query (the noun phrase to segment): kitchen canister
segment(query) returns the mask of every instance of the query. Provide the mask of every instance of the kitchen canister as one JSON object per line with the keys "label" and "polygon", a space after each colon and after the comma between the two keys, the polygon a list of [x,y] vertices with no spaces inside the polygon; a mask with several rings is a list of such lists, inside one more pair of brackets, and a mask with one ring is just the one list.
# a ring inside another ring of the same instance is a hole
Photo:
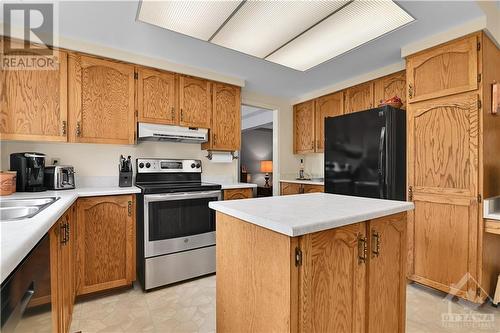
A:
{"label": "kitchen canister", "polygon": [[16,192],[16,178],[17,172],[15,171],[0,171],[0,196],[4,196],[9,195],[15,192]]}

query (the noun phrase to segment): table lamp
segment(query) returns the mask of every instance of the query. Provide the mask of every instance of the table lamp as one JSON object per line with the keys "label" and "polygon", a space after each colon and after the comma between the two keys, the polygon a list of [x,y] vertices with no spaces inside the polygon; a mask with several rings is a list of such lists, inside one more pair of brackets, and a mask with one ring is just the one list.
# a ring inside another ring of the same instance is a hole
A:
{"label": "table lamp", "polygon": [[270,187],[269,180],[270,178],[269,173],[272,173],[273,165],[271,160],[264,160],[260,162],[260,172],[265,173],[265,187]]}

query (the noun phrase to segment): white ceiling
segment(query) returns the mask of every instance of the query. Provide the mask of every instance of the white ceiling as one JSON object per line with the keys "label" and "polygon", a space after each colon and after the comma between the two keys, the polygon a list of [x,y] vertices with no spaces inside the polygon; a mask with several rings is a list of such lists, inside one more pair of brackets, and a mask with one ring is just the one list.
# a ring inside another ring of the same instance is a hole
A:
{"label": "white ceiling", "polygon": [[290,99],[383,67],[401,61],[400,47],[423,38],[465,23],[484,15],[476,1],[398,1],[399,5],[415,18],[415,22],[398,30],[304,72],[298,71],[229,49],[193,38],[136,20],[139,1],[67,1],[59,3],[59,32],[61,36],[103,45],[109,47],[170,61],[244,79],[246,83],[245,90]]}

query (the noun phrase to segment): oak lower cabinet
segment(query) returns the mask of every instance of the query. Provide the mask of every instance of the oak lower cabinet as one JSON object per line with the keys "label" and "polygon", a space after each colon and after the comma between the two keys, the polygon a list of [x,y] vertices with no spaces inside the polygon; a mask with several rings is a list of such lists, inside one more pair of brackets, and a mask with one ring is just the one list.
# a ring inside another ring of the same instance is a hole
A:
{"label": "oak lower cabinet", "polygon": [[[5,140],[57,141],[67,141],[67,52],[53,50],[53,55],[38,55],[35,48],[28,53],[24,52],[21,54],[29,57],[34,55],[38,57],[45,57],[47,64],[53,64],[50,68],[34,69],[25,68],[5,69],[0,69],[0,139]],[[0,45],[3,49],[6,43],[12,42],[19,47],[20,42],[2,38]],[[16,56],[23,58],[20,54]],[[6,58],[11,54],[6,54]]]}
{"label": "oak lower cabinet", "polygon": [[133,144],[135,140],[135,90],[134,65],[79,54],[71,52],[68,62],[68,101],[69,123],[69,138],[70,142],[91,143]]}
{"label": "oak lower cabinet", "polygon": [[135,254],[135,195],[118,195],[116,196],[107,196],[80,198],[77,202],[77,217],[78,221],[76,242],[77,246],[77,294],[81,295],[118,287],[131,285],[135,278],[136,261]]}
{"label": "oak lower cabinet", "polygon": [[52,326],[56,332],[63,333],[69,332],[76,293],[75,292],[75,251],[76,247],[75,240],[76,223],[75,214],[75,207],[73,206],[65,212],[63,216],[56,222],[49,232],[50,237],[51,287],[52,319]]}
{"label": "oak lower cabinet", "polygon": [[223,200],[232,200],[241,199],[252,198],[253,196],[253,192],[254,192],[253,188],[240,188],[238,189],[224,189],[223,192]]}
{"label": "oak lower cabinet", "polygon": [[283,195],[301,194],[308,193],[319,193],[324,192],[324,185],[306,184],[282,182],[280,184],[281,188],[280,189],[280,194]]}
{"label": "oak lower cabinet", "polygon": [[217,244],[224,244],[217,248],[217,284],[225,287],[217,289],[217,332],[358,332],[380,333],[405,331],[405,305],[406,283],[405,277],[406,255],[406,212],[381,218],[296,237],[290,237],[233,217],[217,212]]}

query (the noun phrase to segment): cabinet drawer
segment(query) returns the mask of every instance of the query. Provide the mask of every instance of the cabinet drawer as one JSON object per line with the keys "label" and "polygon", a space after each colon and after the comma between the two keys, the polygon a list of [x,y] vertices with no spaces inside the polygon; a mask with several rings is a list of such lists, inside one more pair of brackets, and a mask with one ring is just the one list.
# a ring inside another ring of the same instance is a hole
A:
{"label": "cabinet drawer", "polygon": [[223,190],[223,199],[226,200],[232,200],[241,199],[252,198],[253,196],[253,189],[251,188],[242,188],[240,189],[229,189]]}

